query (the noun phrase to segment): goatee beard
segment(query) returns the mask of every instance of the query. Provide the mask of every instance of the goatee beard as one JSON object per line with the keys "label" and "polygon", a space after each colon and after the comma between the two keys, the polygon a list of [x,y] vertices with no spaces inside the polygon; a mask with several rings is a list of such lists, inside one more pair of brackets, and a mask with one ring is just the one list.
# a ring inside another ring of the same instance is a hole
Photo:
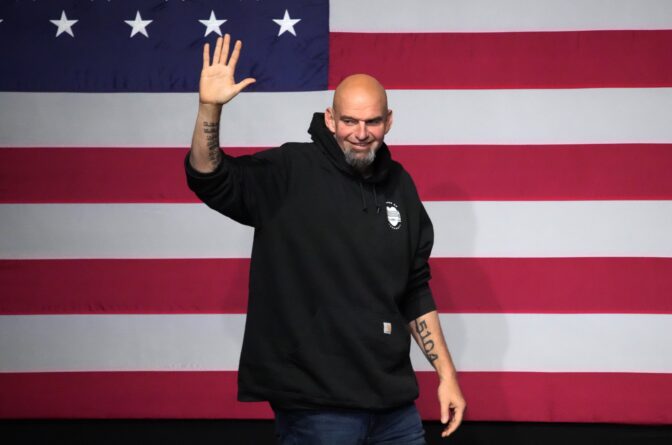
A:
{"label": "goatee beard", "polygon": [[351,150],[346,150],[348,151],[344,151],[345,160],[351,167],[360,173],[365,173],[369,168],[375,159],[375,151],[371,150],[367,153],[365,157],[359,157],[356,153]]}

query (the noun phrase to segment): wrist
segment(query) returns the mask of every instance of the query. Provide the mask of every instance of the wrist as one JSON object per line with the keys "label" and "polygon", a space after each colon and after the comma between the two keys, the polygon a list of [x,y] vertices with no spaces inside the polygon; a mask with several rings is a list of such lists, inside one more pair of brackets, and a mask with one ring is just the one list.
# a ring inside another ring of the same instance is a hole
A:
{"label": "wrist", "polygon": [[457,370],[452,366],[437,366],[436,370],[440,381],[452,381],[457,379]]}
{"label": "wrist", "polygon": [[210,121],[219,121],[221,114],[222,104],[218,104],[204,103],[199,101],[199,108],[198,112],[205,120]]}

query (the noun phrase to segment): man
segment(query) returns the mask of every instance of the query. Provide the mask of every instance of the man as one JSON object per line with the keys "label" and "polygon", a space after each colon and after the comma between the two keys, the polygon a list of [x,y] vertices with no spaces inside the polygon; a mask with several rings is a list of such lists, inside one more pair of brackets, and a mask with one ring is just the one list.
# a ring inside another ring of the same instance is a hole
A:
{"label": "man", "polygon": [[421,421],[413,403],[419,392],[409,357],[410,332],[440,376],[438,393],[445,438],[459,426],[466,405],[457,381],[456,372],[444,340],[428,281],[430,277],[428,261],[433,242],[433,229],[409,175],[392,159],[383,139],[393,123],[384,88],[370,76],[356,75],[346,78],[335,90],[332,107],[314,116],[309,130],[313,143],[291,143],[250,156],[231,158],[219,149],[219,125],[222,107],[255,79],[233,80],[242,42],[237,41],[229,59],[230,37],[218,38],[211,64],[209,44],[205,45],[199,90],[200,104],[190,153],[184,163],[190,188],[210,207],[239,222],[256,228],[251,258],[248,313],[239,369],[239,401],[269,401],[276,414],[276,430],[281,443],[362,443],[425,444]]}

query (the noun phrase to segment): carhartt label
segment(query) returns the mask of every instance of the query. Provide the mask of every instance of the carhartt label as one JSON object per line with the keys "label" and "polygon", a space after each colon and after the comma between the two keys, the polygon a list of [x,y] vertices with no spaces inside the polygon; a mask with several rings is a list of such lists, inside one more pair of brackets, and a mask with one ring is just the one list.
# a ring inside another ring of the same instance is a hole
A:
{"label": "carhartt label", "polygon": [[390,335],[392,332],[392,327],[391,323],[387,322],[383,322],[383,330],[384,334],[386,334]]}

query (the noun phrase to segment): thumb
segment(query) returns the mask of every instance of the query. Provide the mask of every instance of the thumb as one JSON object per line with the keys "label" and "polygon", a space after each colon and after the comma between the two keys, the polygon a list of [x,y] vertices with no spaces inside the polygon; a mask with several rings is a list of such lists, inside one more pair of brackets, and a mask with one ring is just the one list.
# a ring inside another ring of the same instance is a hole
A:
{"label": "thumb", "polygon": [[238,92],[240,92],[248,86],[256,82],[256,79],[252,78],[247,78],[243,80],[236,85]]}

